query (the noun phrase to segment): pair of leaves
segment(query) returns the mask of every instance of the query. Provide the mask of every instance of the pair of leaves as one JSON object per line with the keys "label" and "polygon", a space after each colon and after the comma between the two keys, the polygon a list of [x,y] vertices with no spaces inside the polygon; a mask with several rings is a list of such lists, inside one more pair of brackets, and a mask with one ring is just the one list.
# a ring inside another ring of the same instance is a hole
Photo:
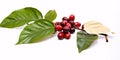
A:
{"label": "pair of leaves", "polygon": [[25,8],[13,11],[10,15],[5,18],[0,25],[1,27],[12,28],[18,27],[28,23],[32,21],[34,21],[34,23],[32,23],[26,26],[22,31],[20,35],[19,40],[16,44],[23,44],[34,43],[40,41],[41,41],[45,38],[52,35],[55,31],[54,26],[55,25],[51,22],[56,18],[57,14],[55,10],[49,10],[44,17],[44,19],[42,13],[38,10],[36,8],[28,7],[27,7]]}
{"label": "pair of leaves", "polygon": [[81,32],[77,32],[77,46],[79,53],[86,49],[90,47],[94,41],[98,38],[98,35],[94,34],[90,34],[84,31],[79,31]]}
{"label": "pair of leaves", "polygon": [[[18,27],[28,23],[32,21],[36,21],[42,19],[43,19],[42,13],[38,10],[38,9],[30,7],[27,7],[25,8],[13,11],[10,15],[5,18],[0,25],[1,27],[12,28]],[[45,18],[46,19],[52,21],[56,18],[57,14],[55,10],[50,10],[46,13]]]}

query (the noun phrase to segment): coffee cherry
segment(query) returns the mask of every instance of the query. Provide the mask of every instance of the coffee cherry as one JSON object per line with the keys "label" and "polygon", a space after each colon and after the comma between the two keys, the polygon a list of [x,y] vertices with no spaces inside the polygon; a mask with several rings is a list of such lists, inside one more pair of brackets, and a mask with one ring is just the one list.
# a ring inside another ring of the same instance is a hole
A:
{"label": "coffee cherry", "polygon": [[75,22],[75,28],[79,28],[81,25],[81,23],[77,22]]}
{"label": "coffee cherry", "polygon": [[61,26],[65,26],[68,22],[67,20],[63,20],[61,23]]}
{"label": "coffee cherry", "polygon": [[58,35],[58,39],[60,40],[64,39],[64,33],[63,32],[59,32]]}
{"label": "coffee cherry", "polygon": [[71,29],[67,26],[65,26],[64,28],[63,26],[63,31],[64,33],[68,33],[70,30]]}
{"label": "coffee cherry", "polygon": [[75,17],[72,13],[69,17],[70,22],[71,21],[74,21]]}
{"label": "coffee cherry", "polygon": [[62,20],[68,20],[68,18],[67,17],[63,17]]}
{"label": "coffee cherry", "polygon": [[60,22],[55,22],[55,25],[60,25]]}
{"label": "coffee cherry", "polygon": [[70,29],[71,28],[71,24],[70,23],[66,23],[66,27],[67,25]]}
{"label": "coffee cherry", "polygon": [[64,37],[64,38],[69,39],[71,36],[70,32],[69,32],[65,34]]}
{"label": "coffee cherry", "polygon": [[75,28],[70,28],[70,32],[72,35],[75,31]]}
{"label": "coffee cherry", "polygon": [[60,25],[56,25],[55,28],[56,31],[61,31],[62,30],[62,26]]}
{"label": "coffee cherry", "polygon": [[75,25],[74,21],[69,21],[69,22],[73,28],[74,24]]}

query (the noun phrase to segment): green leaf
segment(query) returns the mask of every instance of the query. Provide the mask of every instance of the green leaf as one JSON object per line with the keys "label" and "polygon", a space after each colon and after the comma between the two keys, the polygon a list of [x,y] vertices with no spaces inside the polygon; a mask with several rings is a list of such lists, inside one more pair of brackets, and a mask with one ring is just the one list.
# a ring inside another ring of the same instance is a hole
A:
{"label": "green leaf", "polygon": [[21,9],[13,11],[13,12],[2,21],[0,25],[1,27],[12,28],[21,26],[31,21],[35,21],[43,18],[43,17],[40,11],[35,8],[30,7],[26,7],[26,8]]}
{"label": "green leaf", "polygon": [[57,14],[55,10],[50,10],[46,13],[45,18],[46,19],[47,19],[51,21],[53,21],[57,16]]}
{"label": "green leaf", "polygon": [[98,35],[94,34],[88,34],[88,33],[84,31],[79,31],[81,32],[77,32],[77,46],[79,53],[86,49],[90,47],[93,42],[97,39],[98,39]]}
{"label": "green leaf", "polygon": [[55,31],[54,25],[51,21],[43,19],[42,19],[38,21],[37,21],[33,23],[32,23],[24,28],[20,35],[19,40],[16,44],[25,44],[38,42],[44,40],[45,40],[45,38],[52,36]]}

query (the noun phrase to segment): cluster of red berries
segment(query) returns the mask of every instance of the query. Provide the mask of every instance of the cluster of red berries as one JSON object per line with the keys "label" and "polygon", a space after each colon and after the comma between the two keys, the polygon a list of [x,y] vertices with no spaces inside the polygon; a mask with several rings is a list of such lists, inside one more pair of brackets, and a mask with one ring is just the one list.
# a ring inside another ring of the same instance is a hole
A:
{"label": "cluster of red berries", "polygon": [[75,29],[79,28],[81,25],[82,24],[78,22],[74,22],[75,18],[76,17],[72,14],[68,17],[70,18],[64,17],[62,18],[62,22],[55,22],[55,30],[60,32],[57,34],[59,35],[57,35],[59,40],[63,40],[65,37],[65,39],[69,39],[71,37],[71,33],[72,35],[75,31]]}

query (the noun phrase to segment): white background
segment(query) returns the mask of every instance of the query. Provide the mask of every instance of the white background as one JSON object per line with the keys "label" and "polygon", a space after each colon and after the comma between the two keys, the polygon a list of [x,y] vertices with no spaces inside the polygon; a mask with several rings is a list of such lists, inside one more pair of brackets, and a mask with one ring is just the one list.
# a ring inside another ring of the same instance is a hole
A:
{"label": "white background", "polygon": [[74,21],[78,21],[82,23],[82,24],[90,20],[95,20],[101,22],[108,27],[109,27],[112,32],[116,32],[116,34],[112,35],[109,36],[109,42],[107,43],[105,42],[104,37],[100,37],[89,49],[82,51],[84,52],[78,53],[78,51],[76,45],[76,33],[72,35],[70,40],[64,40],[62,41],[58,40],[56,35],[46,41],[33,44],[19,45],[16,46],[15,43],[18,41],[19,35],[23,28],[21,27],[12,29],[0,28],[0,60],[120,60],[120,27],[119,29],[120,24],[119,19],[120,21],[120,1],[118,0],[0,0],[0,22],[13,11],[17,9],[20,9],[26,7],[34,7],[38,9],[45,15],[45,13],[49,10],[54,9],[56,10],[58,15],[55,21],[61,21],[61,18],[64,16],[70,16],[68,15],[73,14],[76,16],[76,20]]}

